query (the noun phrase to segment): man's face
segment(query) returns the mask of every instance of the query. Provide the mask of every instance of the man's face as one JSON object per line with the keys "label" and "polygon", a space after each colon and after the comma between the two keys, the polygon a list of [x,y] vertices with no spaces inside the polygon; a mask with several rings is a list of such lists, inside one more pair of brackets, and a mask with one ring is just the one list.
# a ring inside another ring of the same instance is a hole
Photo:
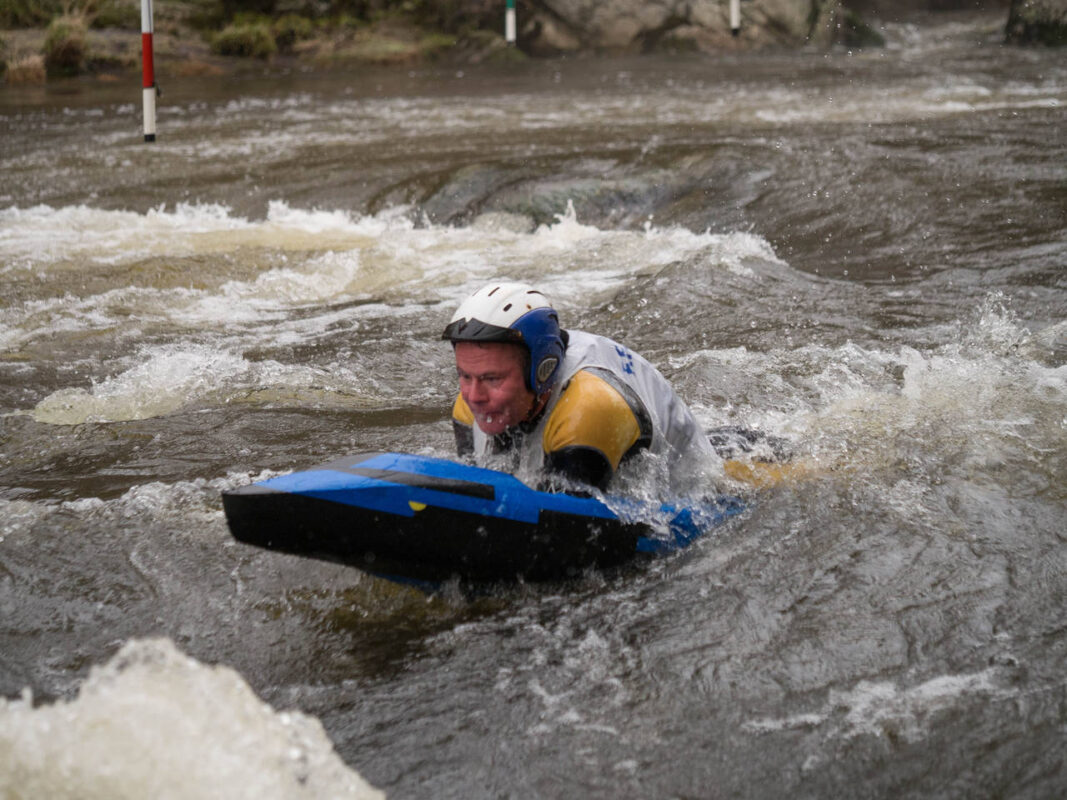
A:
{"label": "man's face", "polygon": [[523,374],[524,360],[521,346],[504,343],[489,343],[457,342],[454,351],[461,395],[474,415],[478,427],[488,435],[497,435],[523,421],[533,406],[534,396],[526,387]]}

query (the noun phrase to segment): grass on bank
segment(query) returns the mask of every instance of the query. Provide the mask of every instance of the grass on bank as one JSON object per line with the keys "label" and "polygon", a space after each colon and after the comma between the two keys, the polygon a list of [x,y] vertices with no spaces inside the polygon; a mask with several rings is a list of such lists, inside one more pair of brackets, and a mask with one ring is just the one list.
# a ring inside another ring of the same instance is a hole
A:
{"label": "grass on bank", "polygon": [[48,75],[61,76],[66,77],[76,75],[83,71],[88,50],[87,45],[88,17],[83,13],[69,11],[52,20],[47,29],[43,47],[44,66]]}

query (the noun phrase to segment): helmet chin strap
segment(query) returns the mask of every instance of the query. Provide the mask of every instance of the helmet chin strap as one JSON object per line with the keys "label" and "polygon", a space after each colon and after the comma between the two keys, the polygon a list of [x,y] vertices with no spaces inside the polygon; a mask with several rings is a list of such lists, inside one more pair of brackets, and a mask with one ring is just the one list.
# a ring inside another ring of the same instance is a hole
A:
{"label": "helmet chin strap", "polygon": [[534,395],[529,411],[519,424],[525,424],[537,418],[547,403],[551,390],[549,390],[538,396]]}

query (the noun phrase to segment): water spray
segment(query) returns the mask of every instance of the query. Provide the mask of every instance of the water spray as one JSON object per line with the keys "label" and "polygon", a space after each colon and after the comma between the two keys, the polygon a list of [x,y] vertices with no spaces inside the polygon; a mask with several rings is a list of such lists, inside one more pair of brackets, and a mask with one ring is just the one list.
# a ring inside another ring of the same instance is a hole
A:
{"label": "water spray", "polygon": [[157,89],[154,76],[153,45],[153,27],[152,0],[141,0],[142,37],[143,115],[144,138],[145,142],[155,142],[156,112],[155,103]]}

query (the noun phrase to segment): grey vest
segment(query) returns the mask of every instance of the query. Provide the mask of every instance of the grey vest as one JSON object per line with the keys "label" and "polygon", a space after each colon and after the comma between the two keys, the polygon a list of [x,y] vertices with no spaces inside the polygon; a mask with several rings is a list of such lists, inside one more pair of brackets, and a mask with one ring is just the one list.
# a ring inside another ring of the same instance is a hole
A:
{"label": "grey vest", "polygon": [[[533,480],[543,467],[545,454],[542,445],[544,428],[569,379],[582,369],[605,370],[637,396],[652,424],[652,439],[649,451],[667,469],[670,491],[680,494],[712,490],[716,475],[721,475],[721,461],[709,443],[707,437],[685,404],[662,375],[642,356],[608,338],[584,332],[568,330],[569,340],[560,376],[551,392],[546,408],[534,429],[523,438],[516,474],[524,480]],[[491,440],[475,423],[473,427],[474,452],[477,462],[492,467]]]}

